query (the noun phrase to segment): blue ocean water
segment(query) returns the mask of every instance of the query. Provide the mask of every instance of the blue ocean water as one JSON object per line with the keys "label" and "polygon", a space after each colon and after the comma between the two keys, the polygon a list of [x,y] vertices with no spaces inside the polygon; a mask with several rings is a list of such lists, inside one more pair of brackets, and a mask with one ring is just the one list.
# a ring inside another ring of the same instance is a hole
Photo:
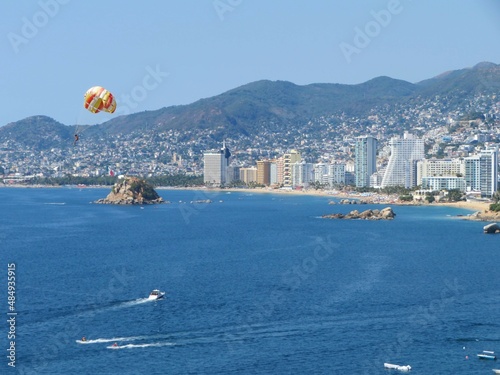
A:
{"label": "blue ocean water", "polygon": [[[328,205],[329,197],[166,190],[157,191],[172,204],[138,207],[99,205],[89,203],[108,194],[109,189],[52,188],[30,189],[1,188],[0,193],[0,225],[1,267],[0,302],[7,317],[7,267],[14,262],[16,269],[16,368],[8,367],[8,325],[4,322],[0,337],[2,347],[1,374],[387,374],[383,362],[412,366],[411,374],[488,374],[498,364],[475,357],[482,350],[500,351],[500,293],[499,289],[500,237],[482,234],[483,223],[462,221],[452,216],[469,212],[445,207],[393,207],[398,217],[392,221],[349,221],[320,219],[321,214],[350,211],[356,206]],[[153,302],[145,300],[154,287],[168,292],[164,300]],[[211,204],[190,202],[210,198]]]}

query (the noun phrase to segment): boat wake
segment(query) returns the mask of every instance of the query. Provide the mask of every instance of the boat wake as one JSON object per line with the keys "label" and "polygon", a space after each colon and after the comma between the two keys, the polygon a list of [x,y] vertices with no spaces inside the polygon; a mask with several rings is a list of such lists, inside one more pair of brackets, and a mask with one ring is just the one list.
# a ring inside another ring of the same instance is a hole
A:
{"label": "boat wake", "polygon": [[112,302],[106,306],[97,307],[84,312],[77,315],[86,315],[90,314],[99,313],[127,308],[143,304],[152,301],[147,298],[142,298],[133,300],[125,301],[120,301]]}
{"label": "boat wake", "polygon": [[96,344],[114,342],[128,342],[133,341],[144,340],[150,338],[147,336],[134,336],[130,337],[123,337],[105,338],[101,338],[90,340],[91,339],[81,340],[77,340],[75,341],[79,344]]}
{"label": "boat wake", "polygon": [[117,345],[113,345],[105,347],[108,349],[132,349],[137,348],[156,347],[171,346],[175,345],[174,343],[170,342],[158,342],[154,343],[135,344]]}
{"label": "boat wake", "polygon": [[[155,347],[172,346],[176,344],[170,341],[151,342],[133,343],[133,342],[150,340],[152,339],[165,338],[160,335],[158,336],[137,336],[123,337],[103,338],[91,339],[79,340],[75,340],[77,344],[87,345],[92,344],[104,344],[115,343],[112,345],[106,346],[107,349],[131,349],[138,348]],[[119,343],[125,343],[123,344],[117,344]]]}
{"label": "boat wake", "polygon": [[224,343],[227,345],[234,345],[249,340],[260,338],[300,336],[312,329],[326,329],[333,324],[337,324],[337,321],[329,322],[322,320],[318,322],[314,321],[297,327],[295,323],[282,322],[284,323],[256,324],[252,325],[250,332],[247,325],[225,326],[199,330],[178,331],[166,333],[156,333],[147,335],[133,336],[126,336],[80,340],[75,340],[79,344],[106,344],[106,349],[129,349],[153,347],[163,347],[174,346],[179,347],[188,346],[211,345],[214,343]]}
{"label": "boat wake", "polygon": [[148,298],[140,298],[135,300],[123,302],[116,306],[117,307],[129,307],[146,303],[154,301]]}

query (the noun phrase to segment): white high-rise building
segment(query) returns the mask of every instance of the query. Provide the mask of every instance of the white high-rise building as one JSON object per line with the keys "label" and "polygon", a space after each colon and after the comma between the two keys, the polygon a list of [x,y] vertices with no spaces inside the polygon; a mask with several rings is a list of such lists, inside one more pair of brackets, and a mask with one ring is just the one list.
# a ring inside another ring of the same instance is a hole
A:
{"label": "white high-rise building", "polygon": [[417,162],[417,185],[422,185],[423,178],[428,177],[457,177],[465,175],[465,164],[464,159],[425,159]]}
{"label": "white high-rise building", "polygon": [[295,150],[291,150],[290,152],[283,155],[283,186],[287,187],[291,187],[292,185],[292,164],[296,163],[301,161],[301,153]]}
{"label": "white high-rise building", "polygon": [[437,191],[444,190],[451,190],[456,189],[462,192],[466,192],[466,182],[464,177],[448,176],[431,176],[427,177],[423,177],[421,184],[422,189],[427,190]]}
{"label": "white high-rise building", "polygon": [[377,139],[371,136],[361,136],[356,138],[355,147],[355,171],[356,187],[366,187],[370,186],[370,176],[376,172],[376,159]]}
{"label": "white high-rise building", "polygon": [[412,135],[405,132],[403,140],[398,137],[391,138],[389,144],[391,148],[391,153],[385,173],[383,177],[381,187],[383,188],[389,186],[403,186],[407,188],[413,187],[417,185],[416,161],[424,159],[425,155],[424,150],[424,141],[415,137]]}
{"label": "white high-rise building", "polygon": [[310,183],[314,181],[314,167],[312,163],[307,163],[304,161],[296,162],[291,165],[292,183],[292,187],[300,186],[304,187],[308,187]]}
{"label": "white high-rise building", "polygon": [[318,163],[313,165],[314,173],[314,181],[318,182],[324,185],[332,187],[337,184],[345,184],[345,164],[338,163],[332,164]]}
{"label": "white high-rise building", "polygon": [[230,181],[228,173],[229,160],[231,153],[223,141],[223,147],[219,150],[212,150],[204,152],[204,183],[216,186],[222,186]]}
{"label": "white high-rise building", "polygon": [[314,165],[314,181],[320,183],[324,185],[328,184],[328,165],[324,163],[318,163]]}
{"label": "white high-rise building", "polygon": [[330,164],[328,167],[329,183],[331,187],[335,184],[339,184],[344,185],[345,183],[345,164],[337,163],[333,164]]}
{"label": "white high-rise building", "polygon": [[478,155],[471,156],[465,158],[465,178],[468,191],[469,190],[481,192],[481,196],[490,197],[498,190],[498,148],[482,150]]}
{"label": "white high-rise building", "polygon": [[370,187],[376,188],[380,188],[384,174],[385,174],[385,168],[383,168],[374,173],[370,176]]}

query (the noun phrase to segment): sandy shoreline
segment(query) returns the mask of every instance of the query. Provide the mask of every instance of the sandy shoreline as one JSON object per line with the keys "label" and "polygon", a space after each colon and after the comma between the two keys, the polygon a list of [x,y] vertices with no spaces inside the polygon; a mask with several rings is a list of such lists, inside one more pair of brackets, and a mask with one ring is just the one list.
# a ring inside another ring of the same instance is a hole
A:
{"label": "sandy shoreline", "polygon": [[489,210],[490,202],[476,201],[473,200],[449,203],[449,202],[426,204],[427,203],[411,202],[412,203],[398,201],[398,195],[365,194],[352,192],[348,193],[339,191],[311,190],[288,190],[282,189],[260,188],[249,189],[247,188],[231,188],[227,189],[207,188],[202,187],[198,188],[157,187],[161,190],[199,190],[209,192],[217,192],[221,193],[234,192],[239,192],[249,194],[255,193],[272,194],[323,196],[339,199],[362,200],[368,201],[372,204],[399,205],[416,205],[443,206],[467,209],[474,212],[484,212]]}
{"label": "sandy shoreline", "polygon": [[489,210],[489,207],[491,203],[487,202],[469,201],[462,201],[464,202],[444,203],[437,203],[437,205],[442,205],[451,207],[462,208],[472,210],[476,212],[484,212]]}
{"label": "sandy shoreline", "polygon": [[[397,195],[387,195],[372,193],[342,192],[344,191],[331,190],[327,191],[321,190],[304,189],[300,190],[264,188],[225,188],[187,187],[178,187],[158,186],[156,190],[194,190],[202,192],[218,193],[222,194],[232,192],[237,192],[249,194],[257,193],[262,194],[304,195],[313,196],[323,196],[338,199],[363,200],[373,204],[396,205],[418,205],[441,206],[460,208],[469,210],[473,212],[481,212],[483,214],[489,210],[490,202],[477,201],[473,200],[449,203],[434,203],[430,204],[415,202],[400,202]],[[0,187],[29,188],[44,188],[48,187],[59,188],[54,186],[36,185],[38,186],[20,185],[4,185],[0,184]],[[87,186],[78,188],[112,188],[109,186]],[[488,215],[499,221],[498,215]]]}

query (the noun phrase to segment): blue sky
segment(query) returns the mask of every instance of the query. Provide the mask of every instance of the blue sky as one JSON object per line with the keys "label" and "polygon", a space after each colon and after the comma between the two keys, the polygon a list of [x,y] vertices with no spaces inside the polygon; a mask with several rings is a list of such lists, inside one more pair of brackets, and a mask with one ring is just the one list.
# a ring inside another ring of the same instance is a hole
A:
{"label": "blue sky", "polygon": [[[445,71],[472,66],[481,61],[500,63],[500,0],[359,0],[159,0],[143,1],[47,0],[31,1],[5,0],[0,3],[0,126],[33,115],[47,115],[66,125],[101,123],[122,114],[158,109],[162,107],[190,103],[260,79],[285,80],[302,85],[316,82],[355,84],[383,75],[414,82],[435,76]],[[83,93],[94,84],[104,86],[115,94],[119,108],[115,114],[91,114],[83,108]]]}

